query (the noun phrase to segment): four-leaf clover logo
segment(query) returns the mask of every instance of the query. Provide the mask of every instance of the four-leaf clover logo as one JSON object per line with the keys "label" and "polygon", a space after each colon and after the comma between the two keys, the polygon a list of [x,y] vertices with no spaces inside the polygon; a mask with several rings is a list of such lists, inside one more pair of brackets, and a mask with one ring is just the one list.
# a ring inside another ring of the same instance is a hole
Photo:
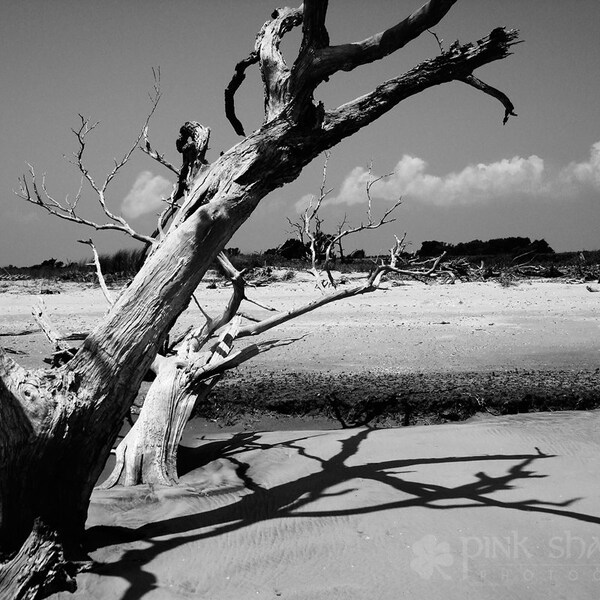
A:
{"label": "four-leaf clover logo", "polygon": [[448,543],[444,542],[439,543],[435,535],[430,534],[425,536],[414,544],[412,549],[415,556],[409,566],[420,575],[424,579],[430,579],[436,570],[446,581],[452,578],[441,568],[450,566],[454,563],[454,558],[450,551],[450,547]]}

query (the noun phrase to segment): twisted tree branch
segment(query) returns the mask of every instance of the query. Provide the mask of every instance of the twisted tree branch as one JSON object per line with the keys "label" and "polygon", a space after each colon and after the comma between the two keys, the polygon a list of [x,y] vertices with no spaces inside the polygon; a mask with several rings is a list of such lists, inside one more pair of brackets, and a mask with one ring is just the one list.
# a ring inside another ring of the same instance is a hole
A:
{"label": "twisted tree branch", "polygon": [[463,82],[495,98],[501,102],[505,108],[505,115],[503,119],[503,125],[506,124],[510,116],[518,116],[514,111],[515,107],[506,94],[499,90],[489,85],[474,76],[474,75],[470,74],[461,79]]}
{"label": "twisted tree branch", "polygon": [[[326,113],[323,128],[337,140],[341,137],[349,136],[390,110],[400,102],[431,87],[452,81],[468,81],[470,85],[475,85],[470,79],[473,71],[483,65],[507,57],[511,46],[517,43],[518,31],[499,28],[474,44],[454,45],[445,53],[433,59],[425,61],[399,77],[389,80],[378,86],[372,92],[354,100]],[[506,110],[507,106],[506,100],[502,100],[500,91],[493,95],[487,87],[484,91],[502,101]]]}
{"label": "twisted tree branch", "polygon": [[415,39],[428,29],[437,25],[448,12],[457,0],[430,0],[398,24],[361,41],[342,45],[324,47],[316,53],[310,69],[310,77],[319,82],[324,80],[339,70],[350,71],[357,67],[383,58],[403,47]]}
{"label": "twisted tree branch", "polygon": [[241,136],[246,135],[242,124],[237,117],[235,110],[235,94],[245,79],[246,77],[245,70],[252,65],[258,63],[259,59],[258,51],[252,51],[249,56],[236,64],[234,74],[224,93],[225,103],[225,115],[232,125],[236,133]]}

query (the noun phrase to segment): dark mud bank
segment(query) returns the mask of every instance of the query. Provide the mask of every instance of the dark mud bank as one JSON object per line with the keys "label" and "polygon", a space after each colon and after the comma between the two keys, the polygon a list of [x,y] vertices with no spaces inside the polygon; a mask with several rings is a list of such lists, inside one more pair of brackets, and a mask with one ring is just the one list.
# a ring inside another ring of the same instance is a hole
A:
{"label": "dark mud bank", "polygon": [[496,415],[543,411],[586,410],[600,408],[600,370],[525,370],[407,374],[393,374],[372,371],[337,373],[280,371],[275,373],[258,371],[253,369],[228,377],[215,387],[208,403],[199,408],[198,416],[216,420],[223,426],[242,424],[248,429],[266,418],[283,417],[332,420],[347,426],[373,425],[386,426],[429,424],[460,421],[485,412]]}

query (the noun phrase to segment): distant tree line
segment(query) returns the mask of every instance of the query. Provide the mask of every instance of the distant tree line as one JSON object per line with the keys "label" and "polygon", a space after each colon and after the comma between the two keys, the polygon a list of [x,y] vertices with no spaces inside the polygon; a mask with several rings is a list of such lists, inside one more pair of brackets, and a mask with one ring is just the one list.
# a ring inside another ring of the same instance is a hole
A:
{"label": "distant tree line", "polygon": [[[95,268],[93,264],[93,257],[65,263],[54,258],[46,259],[40,263],[24,267],[17,267],[11,264],[3,268],[10,273],[21,273],[26,272],[34,276],[49,276],[69,279],[72,273],[89,273],[95,278]],[[134,276],[140,268],[144,254],[144,249],[121,249],[111,254],[100,254],[99,259],[104,275],[125,277]]]}
{"label": "distant tree line", "polygon": [[[263,254],[266,256],[278,256],[290,260],[309,260],[311,253],[309,242],[303,242],[296,238],[288,238],[281,246],[265,250]],[[324,260],[326,246],[330,243],[334,236],[330,234],[320,233],[316,236],[315,243],[317,260]],[[340,252],[340,258],[342,262],[351,262],[352,260],[365,258],[365,252],[361,249],[357,249],[346,255]],[[334,251],[331,256],[334,261],[338,258]],[[341,244],[339,249],[341,251]]]}
{"label": "distant tree line", "polygon": [[[422,257],[438,256],[445,251],[448,256],[487,256],[516,255],[528,253],[549,255],[555,252],[544,239],[531,241],[529,237],[508,237],[492,239],[487,241],[476,240],[454,244],[433,240],[423,242],[417,254]],[[61,261],[51,258],[37,264],[21,268],[10,265],[2,268],[9,273],[27,272],[34,276],[62,276],[67,279],[72,272],[89,272],[93,277],[95,272],[91,258],[65,264]],[[108,276],[134,276],[138,270],[143,258],[143,249],[121,249],[114,253],[100,255],[100,261],[103,273]],[[278,257],[288,260],[310,260],[310,245],[295,238],[290,238],[278,247],[268,249],[261,253],[257,253],[255,257]],[[365,259],[365,250],[359,249],[339,257],[343,263]],[[226,248],[226,253],[232,258],[238,267],[242,268],[250,265],[242,264],[239,259],[243,254],[238,247]],[[317,258],[322,260],[324,253],[324,245],[332,237],[322,233],[322,239],[317,239]]]}
{"label": "distant tree line", "polygon": [[423,242],[418,252],[419,256],[427,257],[432,256],[438,256],[444,252],[450,256],[472,256],[495,255],[518,254],[531,252],[537,254],[554,254],[554,251],[544,239],[531,241],[530,237],[508,237],[504,238],[497,238],[486,241],[476,240],[454,244],[433,240]]}

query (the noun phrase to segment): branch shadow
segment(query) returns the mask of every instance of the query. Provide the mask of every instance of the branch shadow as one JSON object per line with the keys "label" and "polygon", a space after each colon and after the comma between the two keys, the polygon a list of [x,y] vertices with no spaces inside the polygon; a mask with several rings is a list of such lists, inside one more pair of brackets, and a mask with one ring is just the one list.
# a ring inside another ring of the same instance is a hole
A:
{"label": "branch shadow", "polygon": [[[323,434],[313,434],[283,442],[276,445],[296,451],[299,455],[319,463],[319,470],[310,474],[268,489],[253,480],[248,473],[250,465],[237,456],[249,450],[271,448],[275,446],[260,443],[259,433],[243,433],[234,435],[228,440],[213,442],[194,450],[183,459],[183,469],[191,469],[206,464],[217,457],[226,458],[236,465],[237,474],[250,492],[233,503],[200,513],[170,518],[146,524],[135,529],[117,526],[97,526],[89,529],[86,536],[88,552],[111,545],[145,541],[144,549],[127,549],[117,563],[95,565],[91,571],[98,574],[126,578],[131,585],[120,600],[134,600],[157,587],[155,575],[144,571],[143,566],[159,555],[185,544],[218,536],[264,521],[277,518],[318,518],[365,514],[392,509],[419,506],[436,510],[471,507],[492,507],[557,515],[600,525],[600,517],[567,509],[580,498],[554,502],[532,499],[510,502],[489,497],[495,492],[517,488],[519,481],[548,476],[537,472],[532,467],[536,461],[551,459],[556,456],[544,454],[537,447],[535,453],[464,456],[405,459],[350,465],[345,463],[357,453],[361,444],[373,430],[349,431],[349,437],[340,441],[341,449],[337,454],[327,459],[311,454],[300,444],[303,440]],[[401,477],[410,467],[431,464],[472,463],[507,460],[512,463],[501,476],[492,476],[481,470],[476,471],[472,482],[454,487],[406,480]],[[327,493],[331,487],[360,479],[375,480],[398,491],[400,499],[375,505],[337,510],[298,510],[323,497],[350,494],[354,488]],[[177,538],[157,539],[169,535]]]}

